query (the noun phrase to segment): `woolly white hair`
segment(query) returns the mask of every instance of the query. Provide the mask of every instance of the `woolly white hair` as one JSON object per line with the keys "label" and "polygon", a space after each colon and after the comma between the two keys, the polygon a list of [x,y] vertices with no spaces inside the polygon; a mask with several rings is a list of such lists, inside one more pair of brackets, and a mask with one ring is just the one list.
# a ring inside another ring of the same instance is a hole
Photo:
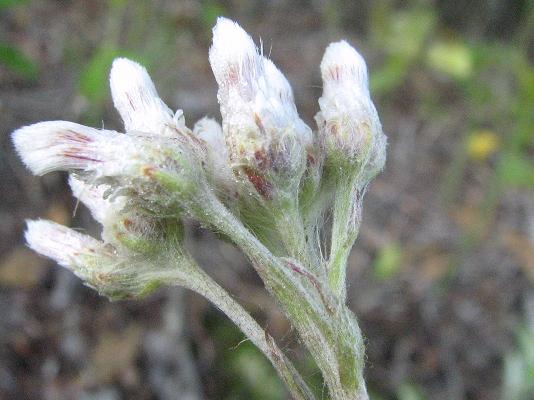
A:
{"label": "woolly white hair", "polygon": [[116,58],[113,63],[110,74],[110,86],[114,104],[124,122],[126,132],[134,131],[138,131],[154,135],[172,135],[172,131],[166,129],[175,123],[171,109],[160,99],[154,84],[145,68],[139,64],[126,58]]}
{"label": "woolly white hair", "polygon": [[217,83],[221,86],[237,84],[241,84],[243,90],[246,90],[248,85],[258,72],[261,67],[258,62],[258,51],[251,37],[236,23],[224,17],[219,17],[213,31],[213,42],[209,52],[209,60]]}
{"label": "woolly white hair", "polygon": [[226,151],[222,129],[222,128],[218,122],[212,118],[204,117],[195,123],[193,130],[193,134],[206,142],[208,146],[214,150],[218,154],[222,156],[226,156]]}
{"label": "woolly white hair", "polygon": [[48,220],[27,220],[27,229],[25,233],[25,238],[28,246],[38,253],[54,260],[63,267],[75,270],[83,263],[82,256],[94,253],[101,248],[103,244],[97,240],[89,236]]}
{"label": "woolly white hair", "polygon": [[59,171],[82,170],[95,172],[97,176],[112,176],[137,174],[139,165],[150,156],[150,149],[147,145],[147,138],[130,135],[126,135],[113,131],[95,129],[71,122],[61,121],[43,122],[21,128],[13,133],[13,140],[16,149],[23,161],[34,174],[43,175],[52,171]]}
{"label": "woolly white hair", "polygon": [[[367,68],[363,57],[345,41],[340,41],[329,45],[326,50],[321,63],[321,70],[323,82],[323,93],[319,100],[320,110],[316,117],[321,135],[328,151],[340,152],[353,161],[372,158],[373,167],[379,166],[379,170],[383,165],[385,160],[382,156],[385,151],[386,139],[382,132],[382,128],[375,108],[369,93]],[[369,145],[369,151],[363,151]]]}
{"label": "woolly white hair", "polygon": [[359,52],[343,40],[338,42],[332,43],[327,47],[320,65],[323,82],[324,95],[331,90],[336,90],[338,85],[342,85],[355,91],[357,90],[368,94],[368,76],[367,67],[364,59]]}
{"label": "woolly white hair", "polygon": [[302,143],[307,146],[311,144],[313,140],[312,130],[299,117],[295,103],[292,89],[288,81],[284,75],[275,65],[272,61],[262,56],[264,78],[259,82],[265,82],[265,88],[262,88],[261,95],[256,97],[257,107],[261,110],[260,115],[269,115],[274,119],[272,122],[278,129],[283,131],[287,126],[291,126],[294,130],[298,140]]}
{"label": "woolly white hair", "polygon": [[108,191],[112,188],[106,184],[101,184],[97,185],[88,183],[73,174],[69,174],[69,180],[68,182],[74,196],[87,207],[96,221],[100,223],[103,223],[114,217],[126,204],[126,198],[123,196],[106,197],[106,191]]}
{"label": "woolly white hair", "polygon": [[[236,23],[225,18],[219,18],[213,30],[213,43],[210,49],[210,62],[219,87],[218,95],[223,121],[223,129],[232,164],[240,165],[244,162],[257,163],[257,154],[273,154],[271,147],[275,141],[279,146],[278,151],[289,168],[301,158],[293,152],[300,152],[304,145],[311,143],[312,135],[310,128],[299,118],[294,102],[292,90],[285,77],[272,62],[260,54],[251,37]],[[300,142],[300,148],[295,145]]]}
{"label": "woolly white hair", "polygon": [[103,141],[103,136],[113,137],[119,133],[108,131],[101,131],[78,124],[64,121],[51,121],[38,123],[18,129],[12,135],[13,140],[16,150],[27,167],[36,175],[43,175],[54,170],[84,169],[91,165],[102,163],[102,155],[94,151],[93,143]]}
{"label": "woolly white hair", "polygon": [[228,162],[228,153],[221,125],[216,120],[205,117],[195,123],[193,130],[193,134],[204,141],[206,143],[208,164],[208,171],[218,186],[222,186],[228,189],[233,183],[232,174]]}

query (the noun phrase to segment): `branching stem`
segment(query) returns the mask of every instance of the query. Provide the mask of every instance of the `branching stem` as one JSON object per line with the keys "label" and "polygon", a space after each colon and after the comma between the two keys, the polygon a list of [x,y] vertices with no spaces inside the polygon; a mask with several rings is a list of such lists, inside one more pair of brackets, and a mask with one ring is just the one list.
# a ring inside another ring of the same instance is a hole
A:
{"label": "branching stem", "polygon": [[200,268],[192,258],[186,255],[180,254],[176,257],[177,268],[186,271],[187,277],[182,272],[176,280],[176,284],[184,286],[203,296],[221,310],[245,335],[255,345],[259,348],[270,361],[294,398],[298,400],[315,400],[314,395],[291,362],[284,354],[276,344],[274,340],[239,303],[234,300],[231,295]]}

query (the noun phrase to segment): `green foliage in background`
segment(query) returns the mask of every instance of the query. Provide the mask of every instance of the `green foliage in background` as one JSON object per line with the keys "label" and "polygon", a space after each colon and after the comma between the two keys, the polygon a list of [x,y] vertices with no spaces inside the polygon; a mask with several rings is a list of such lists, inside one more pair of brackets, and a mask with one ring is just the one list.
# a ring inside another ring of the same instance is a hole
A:
{"label": "green foliage in background", "polygon": [[229,361],[229,368],[233,371],[233,375],[239,377],[236,385],[240,393],[247,390],[248,396],[229,395],[227,399],[235,399],[240,397],[244,399],[255,399],[276,400],[284,397],[285,391],[281,385],[278,377],[268,361],[265,358],[255,347],[248,342],[245,342],[237,347],[231,354]]}
{"label": "green foliage in background", "polygon": [[379,2],[372,8],[370,26],[370,38],[374,48],[380,49],[384,52],[385,60],[382,66],[372,72],[370,80],[371,91],[377,94],[390,92],[400,86],[405,80],[411,69],[418,61],[422,53],[423,45],[434,29],[436,19],[433,12],[424,8],[416,8],[397,11],[390,2]]}
{"label": "green foliage in background", "polygon": [[[470,173],[479,172],[487,177],[481,184],[483,193],[476,207],[473,221],[459,238],[458,247],[453,253],[464,255],[473,249],[487,233],[493,222],[504,191],[534,191],[534,66],[532,62],[532,35],[534,31],[534,2],[530,2],[523,22],[507,40],[481,35],[469,35],[442,25],[436,8],[429,8],[425,2],[415,1],[405,2],[402,7],[390,0],[374,2],[370,7],[369,36],[371,47],[378,52],[378,61],[371,69],[371,88],[380,101],[383,113],[389,106],[393,109],[408,96],[407,104],[416,105],[421,119],[433,123],[449,120],[451,115],[465,116],[465,132],[450,131],[446,133],[456,148],[453,159],[444,170],[442,181],[444,206],[452,211],[463,206],[465,191],[462,186]],[[504,372],[504,389],[502,399],[523,400],[534,398],[534,369],[531,357],[534,352],[534,332],[522,330],[519,336],[519,349],[506,357]],[[401,244],[389,244],[379,250],[373,263],[373,272],[378,279],[391,279],[398,273],[404,251]],[[407,399],[423,399],[421,392],[413,385],[406,383],[390,398]],[[463,262],[461,258],[452,262],[459,265]]]}
{"label": "green foliage in background", "polygon": [[397,243],[390,243],[380,249],[373,263],[373,267],[375,275],[378,279],[389,279],[395,276],[401,266],[403,255],[403,251],[401,246]]}
{"label": "green foliage in background", "polygon": [[473,74],[473,54],[467,45],[460,40],[452,40],[440,40],[433,43],[428,50],[427,57],[427,62],[430,68],[453,78],[460,80],[466,80]]}
{"label": "green foliage in background", "polygon": [[506,356],[504,361],[503,382],[503,388],[502,399],[513,400],[530,400],[534,394],[534,329],[527,327],[520,329],[517,335],[517,349]]}
{"label": "green foliage in background", "polygon": [[227,12],[223,5],[216,1],[209,0],[202,3],[200,19],[204,28],[209,31],[216,21],[217,17],[222,16],[227,16]]}
{"label": "green foliage in background", "polygon": [[[35,62],[16,46],[6,42],[0,41],[0,65],[2,65],[9,70],[19,75],[23,79],[29,81],[35,81],[38,77],[38,67]],[[25,5],[29,0],[0,0],[0,12],[5,11],[16,6]]]}
{"label": "green foliage in background", "polygon": [[113,47],[103,46],[96,51],[80,74],[79,81],[79,92],[89,100],[92,102],[100,102],[108,96],[107,77],[113,60],[122,54],[119,50]]}
{"label": "green foliage in background", "polygon": [[29,81],[33,81],[37,79],[38,75],[38,66],[20,50],[13,46],[0,42],[0,63],[12,71],[18,74],[22,78]]}
{"label": "green foliage in background", "polygon": [[427,398],[423,394],[421,390],[415,385],[407,383],[403,383],[399,388],[397,392],[397,396],[398,400],[424,400]]}
{"label": "green foliage in background", "polygon": [[[534,162],[531,155],[534,150],[534,68],[528,57],[529,32],[534,32],[534,5],[527,20],[511,42],[470,38],[452,30],[447,30],[440,26],[436,9],[428,7],[422,2],[412,1],[400,8],[394,2],[385,0],[373,4],[370,9],[369,37],[373,48],[378,49],[382,59],[378,66],[371,69],[371,87],[375,94],[383,99],[382,104],[387,106],[389,100],[400,90],[409,92],[416,83],[423,82],[426,89],[414,93],[425,120],[438,119],[451,114],[461,112],[467,116],[467,126],[471,128],[464,132],[450,132],[452,138],[461,136],[455,157],[444,175],[443,188],[444,199],[447,206],[454,204],[467,169],[490,168],[494,172],[486,185],[486,193],[477,224],[467,235],[470,242],[476,243],[493,219],[503,191],[509,188],[524,190],[534,190]],[[433,86],[446,84],[455,101],[440,100],[435,95],[443,90],[433,90]]]}
{"label": "green foliage in background", "polygon": [[8,9],[15,6],[22,5],[29,2],[29,0],[0,0],[0,11]]}

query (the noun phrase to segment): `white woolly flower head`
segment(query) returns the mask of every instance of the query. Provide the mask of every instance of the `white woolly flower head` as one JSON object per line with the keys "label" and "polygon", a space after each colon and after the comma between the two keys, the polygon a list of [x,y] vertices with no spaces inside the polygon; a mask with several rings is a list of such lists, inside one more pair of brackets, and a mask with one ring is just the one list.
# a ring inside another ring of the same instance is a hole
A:
{"label": "white woolly flower head", "polygon": [[312,143],[312,132],[299,117],[295,106],[291,87],[283,75],[271,61],[261,55],[250,36],[236,23],[225,18],[219,18],[213,30],[213,43],[210,49],[210,62],[219,87],[218,95],[223,123],[223,129],[232,168],[239,173],[244,172],[259,193],[264,192],[267,186],[261,188],[257,184],[260,180],[250,177],[267,175],[276,170],[270,178],[286,182],[299,180],[306,147]]}
{"label": "white woolly flower head", "polygon": [[193,134],[204,142],[206,147],[206,163],[205,167],[208,177],[218,190],[220,189],[219,193],[224,195],[225,198],[230,198],[234,196],[235,190],[235,183],[229,163],[227,150],[221,125],[216,120],[205,117],[195,123],[193,130]]}
{"label": "white woolly flower head", "polygon": [[259,74],[258,55],[257,49],[251,37],[236,23],[226,18],[219,17],[213,31],[213,42],[209,52],[209,60],[215,77],[217,82],[220,86],[235,86],[245,95],[250,94],[251,86],[255,77]]}
{"label": "white woolly flower head", "polygon": [[367,67],[364,59],[356,49],[349,45],[346,41],[343,40],[338,42],[332,43],[327,47],[320,65],[323,82],[323,94],[328,94],[330,91],[334,91],[333,95],[335,95],[335,91],[342,90],[349,90],[354,93],[359,91],[368,95],[368,76]]}
{"label": "white woolly flower head", "polygon": [[207,152],[207,156],[209,160],[217,170],[228,169],[228,154],[227,150],[221,125],[216,120],[206,117],[204,117],[195,123],[193,130],[194,136],[202,140],[205,144]]}
{"label": "white woolly flower head", "polygon": [[89,209],[94,219],[103,225],[111,219],[116,218],[116,216],[125,206],[128,199],[124,196],[111,196],[112,188],[109,184],[92,184],[87,182],[74,174],[69,174],[69,178],[68,182],[74,196]]}
{"label": "white woolly flower head", "polygon": [[160,283],[157,276],[158,271],[146,266],[146,258],[119,253],[113,245],[102,242],[65,226],[46,220],[28,220],[25,238],[28,246],[38,253],[52,259],[62,266],[70,270],[89,286],[112,299],[128,298],[134,296],[143,296],[153,291]]}
{"label": "white woolly flower head", "polygon": [[175,191],[182,187],[184,196],[194,196],[193,190],[203,183],[200,163],[201,151],[190,133],[181,133],[176,137],[148,136],[132,133],[127,135],[112,131],[99,130],[64,121],[53,121],[40,123],[19,129],[12,134],[15,146],[22,159],[34,174],[41,175],[53,171],[77,171],[82,173],[94,184],[108,183],[113,194],[127,195],[131,200],[160,212],[164,209],[175,214],[179,212],[177,193],[171,194],[162,189],[162,185],[171,185]]}
{"label": "white woolly flower head", "polygon": [[261,57],[263,65],[264,77],[259,81],[260,87],[260,94],[256,100],[257,102],[258,114],[269,120],[266,125],[278,130],[283,135],[294,135],[297,140],[306,147],[311,146],[313,139],[313,135],[311,130],[299,117],[295,103],[292,88],[284,75],[275,65],[272,61],[264,57]]}
{"label": "white woolly flower head", "polygon": [[136,173],[135,168],[143,158],[143,149],[138,139],[113,131],[95,129],[71,122],[61,121],[48,121],[39,123],[21,128],[13,133],[13,141],[16,149],[26,166],[36,175],[42,175],[54,171],[82,170],[95,172],[97,176]]}
{"label": "white woolly flower head", "polygon": [[220,155],[221,161],[226,159],[227,154],[227,150],[225,146],[224,136],[221,125],[215,120],[211,118],[205,117],[195,123],[193,130],[194,135],[199,138],[203,140],[213,151],[218,157]]}
{"label": "white woolly flower head", "polygon": [[[93,167],[103,162],[102,150],[95,151],[101,145],[106,146],[100,131],[77,124],[64,121],[51,121],[43,122],[21,128],[15,131],[12,136],[15,148],[26,166],[36,175],[42,175],[56,170],[83,169]],[[114,137],[117,132],[110,132],[109,136]]]}
{"label": "white woolly flower head", "polygon": [[321,63],[321,71],[323,82],[323,93],[319,101],[320,111],[316,116],[321,139],[325,146],[327,164],[350,166],[367,164],[370,157],[378,157],[376,164],[386,155],[376,153],[381,148],[385,151],[385,144],[386,140],[375,108],[369,93],[367,68],[363,57],[345,41],[340,41],[329,45],[326,50]]}
{"label": "white woolly flower head", "polygon": [[28,220],[25,235],[26,241],[29,247],[38,253],[55,260],[59,265],[72,270],[80,276],[87,267],[88,259],[109,253],[104,248],[103,243],[87,235],[83,234],[59,224],[45,220]]}
{"label": "white woolly flower head", "polygon": [[387,135],[381,134],[376,137],[375,142],[373,147],[373,151],[370,156],[369,167],[370,175],[369,179],[373,178],[384,168],[386,161]]}
{"label": "white woolly flower head", "polygon": [[161,234],[156,227],[158,219],[144,213],[132,205],[135,201],[126,196],[114,195],[112,186],[107,184],[91,184],[74,174],[70,174],[69,183],[74,196],[87,206],[95,220],[101,224],[103,228],[101,235],[102,241],[113,245],[119,253],[147,253],[158,248]]}
{"label": "white woolly flower head", "polygon": [[176,129],[186,129],[181,109],[174,116],[170,108],[160,99],[154,84],[145,68],[139,64],[126,58],[116,58],[113,63],[110,75],[110,85],[114,104],[122,118],[127,132],[135,131],[157,136],[176,136]]}
{"label": "white woolly flower head", "polygon": [[96,178],[124,176],[135,177],[143,173],[143,168],[148,168],[156,164],[160,166],[170,163],[168,159],[175,150],[178,154],[183,152],[182,143],[178,140],[160,137],[151,137],[139,135],[127,135],[112,131],[95,129],[71,122],[59,121],[51,121],[39,123],[18,129],[13,134],[13,140],[16,149],[23,161],[34,174],[41,175],[54,171],[62,171],[79,170],[93,173]]}

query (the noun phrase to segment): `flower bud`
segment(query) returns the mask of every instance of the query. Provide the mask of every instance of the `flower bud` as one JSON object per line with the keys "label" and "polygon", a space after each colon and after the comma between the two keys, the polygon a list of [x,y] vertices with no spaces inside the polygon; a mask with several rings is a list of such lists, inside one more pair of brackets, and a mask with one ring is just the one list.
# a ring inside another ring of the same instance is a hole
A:
{"label": "flower bud", "polygon": [[174,116],[168,106],[160,99],[153,83],[145,68],[137,63],[125,58],[118,58],[114,60],[110,74],[110,84],[114,104],[124,122],[126,132],[141,132],[151,135],[176,136],[176,129],[186,129],[182,111],[178,110]]}
{"label": "flower bud", "polygon": [[193,135],[201,140],[205,143],[206,151],[206,169],[208,176],[216,186],[228,192],[235,190],[231,171],[228,162],[228,154],[222,129],[218,122],[210,118],[204,117],[195,124],[193,130]]}
{"label": "flower bud", "polygon": [[[63,121],[54,121],[52,122],[43,122],[21,128],[15,131],[12,136],[15,147],[26,166],[36,175],[42,175],[56,170],[85,169],[95,167],[103,162],[102,158],[105,157],[106,149],[103,132],[74,123]],[[115,132],[109,132],[108,136],[113,139],[119,134]]]}
{"label": "flower bud", "polygon": [[71,122],[61,121],[50,121],[38,123],[21,128],[13,133],[13,140],[16,149],[23,161],[35,175],[43,175],[49,172],[58,171],[80,170],[93,172],[97,178],[103,176],[130,175],[134,176],[139,174],[139,168],[156,156],[157,148],[151,144],[157,141],[149,137],[125,135],[114,131],[95,129]]}
{"label": "flower bud", "polygon": [[312,142],[312,132],[298,116],[289,84],[283,75],[271,61],[260,55],[252,39],[239,25],[225,18],[219,18],[213,30],[213,43],[210,49],[210,62],[219,87],[218,96],[223,122],[223,129],[232,169],[236,175],[249,182],[263,198],[270,198],[274,189],[293,187],[297,186],[303,171],[306,147]]}
{"label": "flower bud", "polygon": [[368,162],[371,155],[375,158],[374,168],[382,168],[385,156],[385,141],[378,115],[369,95],[367,67],[362,56],[345,41],[329,44],[326,50],[321,65],[321,71],[323,82],[323,94],[319,100],[320,110],[316,117],[320,132],[326,151],[326,166],[349,168],[362,168]]}
{"label": "flower bud", "polygon": [[35,174],[40,175],[57,170],[81,172],[95,184],[107,183],[113,195],[127,195],[130,200],[139,202],[154,212],[163,212],[167,215],[181,213],[181,202],[186,198],[190,201],[204,181],[199,159],[199,148],[190,134],[181,134],[173,138],[159,136],[153,137],[141,136],[132,134],[126,135],[111,131],[98,130],[73,123],[61,121],[44,122],[22,128],[14,132],[13,139],[16,148],[24,162]]}
{"label": "flower bud", "polygon": [[117,299],[147,295],[162,283],[158,276],[158,271],[146,266],[146,260],[139,258],[127,258],[117,252],[114,247],[59,224],[44,220],[31,221],[27,222],[27,229],[25,236],[28,246],[35,251],[54,260],[60,265],[70,270],[89,286],[112,299]]}
{"label": "flower bud", "polygon": [[91,259],[98,257],[111,257],[112,253],[105,249],[105,245],[101,242],[87,235],[85,235],[59,224],[44,220],[28,220],[25,236],[28,246],[37,252],[47,257],[54,259],[59,265],[72,270],[79,276],[86,274],[87,264]]}
{"label": "flower bud", "polygon": [[105,226],[102,235],[105,242],[111,243],[122,252],[129,254],[154,255],[160,253],[164,247],[170,243],[179,243],[183,237],[183,226],[179,219],[173,218],[155,217],[141,213],[140,210],[133,209],[131,210],[124,210],[116,214],[111,222]]}
{"label": "flower bud", "polygon": [[112,188],[106,184],[93,184],[85,182],[82,178],[74,174],[70,174],[69,179],[69,184],[74,196],[89,209],[94,219],[103,226],[102,239],[107,243],[112,243],[116,248],[125,247],[128,251],[141,252],[149,252],[153,247],[154,238],[153,229],[148,218],[143,218],[135,212],[132,206],[127,208],[128,198],[125,196],[111,196]]}
{"label": "flower bud", "polygon": [[361,182],[365,184],[371,181],[384,167],[386,161],[386,157],[387,137],[383,134],[379,134],[381,135],[376,136],[372,147],[370,152],[368,161],[365,167]]}

